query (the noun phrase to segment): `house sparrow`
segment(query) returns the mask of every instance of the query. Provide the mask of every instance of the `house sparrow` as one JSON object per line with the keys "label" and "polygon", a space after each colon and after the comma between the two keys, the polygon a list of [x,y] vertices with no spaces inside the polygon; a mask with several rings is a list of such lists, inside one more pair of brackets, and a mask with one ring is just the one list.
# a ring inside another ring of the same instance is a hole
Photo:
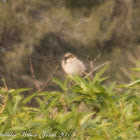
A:
{"label": "house sparrow", "polygon": [[62,67],[67,74],[71,76],[74,76],[76,73],[76,75],[80,75],[81,76],[85,74],[86,68],[82,61],[77,58],[76,56],[71,53],[66,53],[64,56],[63,60],[62,61]]}

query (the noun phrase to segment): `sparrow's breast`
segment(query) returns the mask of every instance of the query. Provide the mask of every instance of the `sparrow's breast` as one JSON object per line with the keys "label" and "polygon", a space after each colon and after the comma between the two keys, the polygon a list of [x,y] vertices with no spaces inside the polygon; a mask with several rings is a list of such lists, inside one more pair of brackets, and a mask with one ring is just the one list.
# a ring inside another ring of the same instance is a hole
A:
{"label": "sparrow's breast", "polygon": [[82,63],[83,62],[77,59],[76,60],[69,62],[65,63],[64,61],[62,64],[62,66],[64,70],[68,75],[72,76],[76,74],[79,75],[83,75],[85,71],[85,69],[86,69],[84,64]]}

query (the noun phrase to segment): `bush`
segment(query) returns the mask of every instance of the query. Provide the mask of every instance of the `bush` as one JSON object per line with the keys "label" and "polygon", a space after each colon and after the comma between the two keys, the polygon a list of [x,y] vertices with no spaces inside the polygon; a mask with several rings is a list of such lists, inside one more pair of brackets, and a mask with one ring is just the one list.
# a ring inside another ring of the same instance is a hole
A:
{"label": "bush", "polygon": [[[67,77],[65,81],[63,82],[58,79],[54,78],[53,81],[59,85],[62,91],[42,92],[37,92],[31,95],[26,98],[23,98],[23,94],[20,93],[26,91],[27,94],[30,89],[26,89],[8,90],[5,84],[5,88],[1,88],[0,95],[1,105],[0,114],[0,137],[4,139],[15,139],[13,140],[30,139],[72,139],[89,140],[87,139],[103,140],[107,139],[114,140],[138,140],[140,137],[139,129],[140,117],[140,96],[139,92],[140,88],[140,79],[136,78],[131,84],[125,85],[117,86],[115,82],[108,86],[105,85],[103,81],[105,81],[108,77],[101,78],[106,68],[105,66],[99,73],[97,73],[93,79],[89,78],[85,79],[78,76],[72,77]],[[32,98],[35,98],[39,105],[39,107],[32,107],[28,106],[28,104]],[[71,80],[73,80],[73,84],[68,88],[69,82]]]}

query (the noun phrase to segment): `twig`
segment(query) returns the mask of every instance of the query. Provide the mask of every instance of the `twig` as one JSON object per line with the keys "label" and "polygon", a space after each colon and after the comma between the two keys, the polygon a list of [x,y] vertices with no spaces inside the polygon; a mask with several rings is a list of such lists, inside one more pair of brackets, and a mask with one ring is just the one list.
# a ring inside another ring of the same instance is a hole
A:
{"label": "twig", "polygon": [[83,53],[84,56],[87,57],[88,60],[91,61],[91,57],[90,56]]}
{"label": "twig", "polygon": [[83,53],[84,56],[87,57],[88,61],[89,59],[90,69],[93,69],[93,64],[92,60],[90,56]]}
{"label": "twig", "polygon": [[[101,52],[94,60],[90,62],[91,67],[91,71],[94,67],[93,64],[102,54]],[[91,74],[90,76],[92,77]]]}
{"label": "twig", "polygon": [[35,85],[39,92],[41,90],[37,80],[36,79],[34,72],[33,66],[32,63],[32,59],[30,57],[30,68],[32,76],[34,80]]}
{"label": "twig", "polygon": [[73,80],[70,80],[69,82],[66,90],[69,90],[70,87],[73,82]]}
{"label": "twig", "polygon": [[59,65],[57,65],[50,77],[46,82],[45,86],[41,89],[40,90],[39,92],[42,92],[46,87],[49,83],[56,72],[56,71],[59,67]]}
{"label": "twig", "polygon": [[90,56],[83,53],[83,55],[87,57],[89,61],[91,71],[94,67],[93,64],[102,54],[101,52],[92,62],[92,60]]}
{"label": "twig", "polygon": [[105,65],[106,65],[111,62],[109,61],[101,65],[94,69],[92,69],[92,71],[87,74],[84,78],[86,78],[90,76],[91,74],[92,76],[92,73]]}
{"label": "twig", "polygon": [[101,52],[92,62],[94,63],[102,54]]}

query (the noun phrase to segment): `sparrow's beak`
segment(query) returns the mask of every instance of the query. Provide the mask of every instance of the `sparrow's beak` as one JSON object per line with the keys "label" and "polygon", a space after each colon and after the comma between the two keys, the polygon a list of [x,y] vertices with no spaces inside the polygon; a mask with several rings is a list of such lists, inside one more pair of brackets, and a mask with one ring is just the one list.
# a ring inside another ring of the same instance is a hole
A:
{"label": "sparrow's beak", "polygon": [[62,60],[65,60],[65,57],[63,57]]}
{"label": "sparrow's beak", "polygon": [[64,60],[65,63],[67,58],[68,57],[63,57],[62,60]]}

